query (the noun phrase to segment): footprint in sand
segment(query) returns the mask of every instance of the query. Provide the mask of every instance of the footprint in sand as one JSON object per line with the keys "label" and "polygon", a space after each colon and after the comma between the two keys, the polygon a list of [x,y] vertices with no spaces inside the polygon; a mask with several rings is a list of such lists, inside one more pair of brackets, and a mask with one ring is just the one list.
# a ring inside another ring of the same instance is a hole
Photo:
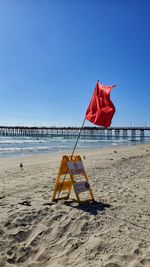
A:
{"label": "footprint in sand", "polygon": [[109,257],[109,263],[108,261],[105,265],[104,263],[104,267],[136,267],[137,260],[136,256],[124,255],[120,256],[116,255],[113,255]]}
{"label": "footprint in sand", "polygon": [[105,267],[123,267],[119,264],[115,263],[109,263],[105,265],[103,266]]}
{"label": "footprint in sand", "polygon": [[150,259],[142,259],[140,262],[143,266],[148,267],[150,266]]}
{"label": "footprint in sand", "polygon": [[31,233],[31,231],[29,230],[25,231],[21,230],[23,231],[20,231],[14,234],[11,234],[10,237],[14,239],[14,242],[20,242],[24,241],[28,238]]}

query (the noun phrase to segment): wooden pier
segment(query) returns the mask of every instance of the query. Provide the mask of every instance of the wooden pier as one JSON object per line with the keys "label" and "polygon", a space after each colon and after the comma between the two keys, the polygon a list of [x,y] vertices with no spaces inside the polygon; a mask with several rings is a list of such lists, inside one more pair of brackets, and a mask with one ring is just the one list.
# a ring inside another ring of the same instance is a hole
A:
{"label": "wooden pier", "polygon": [[[15,126],[0,126],[0,136],[13,136],[34,137],[58,137],[71,138],[75,138],[78,134],[81,128],[79,127],[37,127]],[[86,126],[88,127],[84,127],[81,134],[81,138],[95,138],[99,139],[101,138],[114,139],[125,138],[123,139],[130,138],[133,140],[139,137],[142,139],[146,136],[150,137],[150,127],[111,127],[107,129],[106,129],[102,127],[90,127]]]}

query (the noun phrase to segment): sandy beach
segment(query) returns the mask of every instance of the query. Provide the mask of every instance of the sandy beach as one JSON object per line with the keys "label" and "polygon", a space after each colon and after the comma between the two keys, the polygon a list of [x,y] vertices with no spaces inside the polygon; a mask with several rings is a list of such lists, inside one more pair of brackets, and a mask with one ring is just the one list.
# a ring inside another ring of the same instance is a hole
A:
{"label": "sandy beach", "polygon": [[[85,157],[83,161],[96,202],[83,205],[74,205],[70,202],[67,204],[60,201],[55,204],[51,204],[51,194],[53,190],[62,155],[57,153],[46,155],[41,155],[17,158],[6,158],[0,159],[0,252],[0,267],[13,267],[17,266],[24,267],[94,267],[140,267],[145,266],[150,267],[150,145],[138,145],[134,146],[109,148],[102,148],[98,150],[87,150],[75,153]],[[19,168],[22,161],[23,169]]]}

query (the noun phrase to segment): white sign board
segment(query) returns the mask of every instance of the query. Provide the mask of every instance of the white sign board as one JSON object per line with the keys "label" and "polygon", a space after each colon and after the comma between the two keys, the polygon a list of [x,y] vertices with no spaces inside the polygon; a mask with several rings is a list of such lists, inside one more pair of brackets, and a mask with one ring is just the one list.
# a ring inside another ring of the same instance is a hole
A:
{"label": "white sign board", "polygon": [[81,182],[77,182],[73,184],[75,192],[77,193],[84,192],[89,190],[89,183],[85,181],[79,181]]}
{"label": "white sign board", "polygon": [[83,174],[85,172],[84,167],[82,161],[70,161],[68,162],[68,166],[70,173],[70,174],[74,175]]}

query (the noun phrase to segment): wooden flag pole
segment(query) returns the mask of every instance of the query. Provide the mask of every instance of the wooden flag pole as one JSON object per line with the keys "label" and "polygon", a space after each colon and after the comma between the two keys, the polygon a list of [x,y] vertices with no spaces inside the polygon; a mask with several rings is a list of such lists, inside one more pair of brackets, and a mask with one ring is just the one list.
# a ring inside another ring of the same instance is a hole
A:
{"label": "wooden flag pole", "polygon": [[82,124],[82,125],[79,131],[77,139],[72,152],[71,156],[73,156],[74,153],[78,143],[81,133],[82,132],[85,121],[85,117]]}
{"label": "wooden flag pole", "polygon": [[[74,147],[72,152],[71,157],[73,157],[74,153],[78,143],[80,136],[84,126],[85,121],[85,117],[83,121],[83,122],[78,134]],[[66,177],[67,173],[66,173],[63,178],[62,184],[59,191],[57,198],[58,200],[60,195],[60,194],[64,184]]]}

